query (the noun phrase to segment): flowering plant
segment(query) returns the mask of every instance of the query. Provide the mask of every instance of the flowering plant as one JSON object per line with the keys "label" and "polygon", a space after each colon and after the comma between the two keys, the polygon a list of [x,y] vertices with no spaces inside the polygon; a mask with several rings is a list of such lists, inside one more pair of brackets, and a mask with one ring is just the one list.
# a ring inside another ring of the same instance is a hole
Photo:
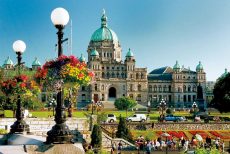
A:
{"label": "flowering plant", "polygon": [[15,76],[14,78],[6,80],[1,82],[1,90],[4,94],[8,96],[11,95],[18,94],[26,96],[32,96],[34,94],[39,92],[39,88],[38,87],[34,81],[30,81],[28,76],[24,75],[18,75],[20,76]]}
{"label": "flowering plant", "polygon": [[52,88],[53,91],[58,91],[63,90],[60,88],[64,85],[69,85],[72,87],[78,87],[81,85],[88,85],[94,75],[92,71],[91,73],[87,68],[85,63],[84,62],[80,62],[75,56],[69,56],[61,55],[63,56],[59,56],[56,60],[47,61],[42,67],[43,68],[38,69],[35,75],[35,79],[42,85]]}

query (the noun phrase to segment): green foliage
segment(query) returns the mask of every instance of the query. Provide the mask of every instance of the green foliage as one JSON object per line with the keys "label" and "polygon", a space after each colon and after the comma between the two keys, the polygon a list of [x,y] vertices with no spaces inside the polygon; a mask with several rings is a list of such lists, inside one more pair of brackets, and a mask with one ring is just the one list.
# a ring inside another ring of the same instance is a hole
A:
{"label": "green foliage", "polygon": [[1,135],[6,134],[7,134],[7,130],[3,129],[0,129],[0,133]]}
{"label": "green foliage", "polygon": [[132,139],[132,137],[127,125],[127,123],[125,119],[126,118],[124,118],[120,116],[119,118],[119,122],[116,134],[116,137],[121,138],[128,139]]}
{"label": "green foliage", "polygon": [[104,112],[100,112],[102,113],[98,113],[97,118],[97,123],[100,124],[101,122],[105,122],[107,118],[107,114]]}
{"label": "green foliage", "polygon": [[196,154],[220,154],[220,153],[216,148],[212,148],[210,151],[203,148],[197,148],[195,151]]}
{"label": "green foliage", "polygon": [[96,124],[93,126],[93,130],[91,136],[91,144],[93,148],[100,148],[102,145],[102,133],[101,129],[99,125]]}
{"label": "green foliage", "polygon": [[173,114],[173,110],[170,108],[169,107],[166,111],[167,114]]}
{"label": "green foliage", "polygon": [[223,77],[218,79],[214,87],[213,93],[214,95],[214,97],[211,103],[214,107],[218,109],[221,113],[224,112],[230,112],[230,73],[227,74],[227,75]]}
{"label": "green foliage", "polygon": [[128,97],[124,97],[116,99],[114,104],[117,109],[120,110],[127,110],[132,108],[137,104],[136,101]]}

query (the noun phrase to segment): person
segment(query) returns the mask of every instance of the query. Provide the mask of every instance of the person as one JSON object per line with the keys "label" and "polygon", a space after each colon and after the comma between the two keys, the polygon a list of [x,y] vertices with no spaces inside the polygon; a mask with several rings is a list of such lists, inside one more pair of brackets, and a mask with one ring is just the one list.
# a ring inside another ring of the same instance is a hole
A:
{"label": "person", "polygon": [[152,146],[150,141],[147,141],[146,150],[146,154],[150,154],[151,152],[151,148]]}
{"label": "person", "polygon": [[116,146],[115,142],[112,142],[111,153],[111,154],[114,153],[114,152],[116,148]]}
{"label": "person", "polygon": [[217,137],[215,141],[216,149],[219,149],[220,141],[219,143],[219,138]]}
{"label": "person", "polygon": [[121,154],[122,146],[121,140],[118,144],[118,149],[117,147],[118,151],[118,154]]}
{"label": "person", "polygon": [[211,146],[211,139],[208,135],[206,138],[206,144],[205,148],[210,148]]}

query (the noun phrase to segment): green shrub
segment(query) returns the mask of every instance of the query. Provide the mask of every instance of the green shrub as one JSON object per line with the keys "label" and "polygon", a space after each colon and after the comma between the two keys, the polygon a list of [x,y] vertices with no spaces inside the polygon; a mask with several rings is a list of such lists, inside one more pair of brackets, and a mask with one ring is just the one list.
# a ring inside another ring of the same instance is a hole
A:
{"label": "green shrub", "polygon": [[100,148],[102,144],[102,133],[101,129],[99,125],[95,124],[93,127],[93,130],[91,136],[91,144],[93,148]]}
{"label": "green shrub", "polygon": [[7,130],[3,129],[0,129],[0,134],[7,134]]}

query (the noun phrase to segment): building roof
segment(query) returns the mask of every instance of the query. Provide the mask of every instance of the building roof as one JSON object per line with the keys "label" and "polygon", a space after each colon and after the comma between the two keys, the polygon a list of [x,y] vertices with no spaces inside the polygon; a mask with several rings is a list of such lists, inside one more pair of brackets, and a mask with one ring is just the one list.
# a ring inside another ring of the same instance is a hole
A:
{"label": "building roof", "polygon": [[155,69],[148,74],[148,80],[172,80],[172,73],[173,71],[171,67],[165,66],[167,67],[163,67],[156,69]]}
{"label": "building roof", "polygon": [[201,61],[199,61],[199,63],[196,68],[196,70],[203,70],[203,64],[202,66]]}
{"label": "building roof", "polygon": [[9,56],[8,56],[6,60],[5,60],[3,65],[13,65],[13,61],[11,60]]}
{"label": "building roof", "polygon": [[41,64],[38,60],[36,56],[35,59],[32,64],[32,66],[41,66]]}
{"label": "building roof", "polygon": [[133,57],[134,55],[130,48],[129,47],[128,53],[127,51],[126,57]]}
{"label": "building roof", "polygon": [[82,53],[81,56],[79,59],[80,62],[85,62],[86,60],[84,56],[83,55]]}
{"label": "building roof", "polygon": [[92,50],[90,55],[93,56],[99,56],[99,54],[97,50],[95,49]]}
{"label": "building roof", "polygon": [[106,40],[118,42],[118,38],[115,32],[107,27],[107,18],[105,14],[105,11],[103,11],[103,14],[101,18],[101,27],[95,31],[91,37],[91,41],[95,41],[95,42],[99,41],[103,41]]}

